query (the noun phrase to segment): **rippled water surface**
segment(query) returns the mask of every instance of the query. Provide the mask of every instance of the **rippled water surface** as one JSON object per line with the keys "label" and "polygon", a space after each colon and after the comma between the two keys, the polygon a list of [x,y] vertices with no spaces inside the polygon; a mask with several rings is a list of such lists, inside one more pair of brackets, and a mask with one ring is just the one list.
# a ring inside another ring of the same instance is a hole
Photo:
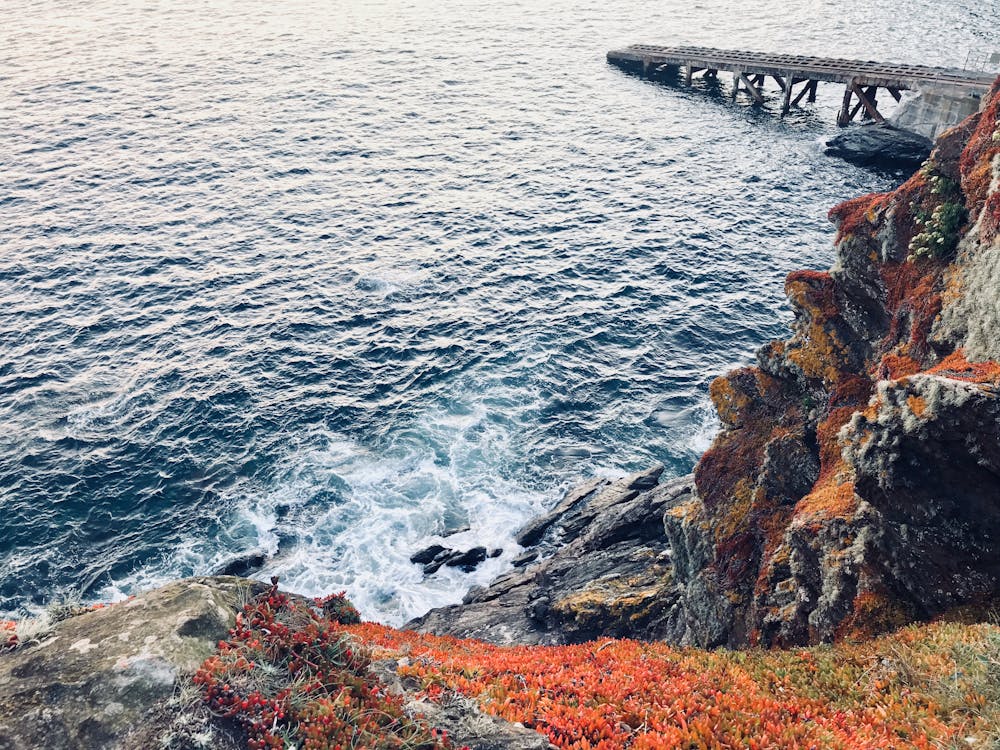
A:
{"label": "rippled water surface", "polygon": [[[634,42],[686,43],[961,65],[968,50],[994,44],[991,3],[750,1],[737,13],[723,2],[389,2],[5,2],[0,6],[0,610],[10,611],[78,591],[87,599],[113,597],[175,576],[209,572],[255,549],[274,555],[260,575],[280,574],[289,587],[313,594],[346,588],[369,617],[396,622],[461,596],[467,586],[496,575],[515,552],[510,531],[586,474],[617,474],[662,461],[673,474],[689,471],[716,427],[705,395],[708,381],[786,329],[782,277],[796,267],[827,267],[832,257],[826,210],[841,199],[890,186],[894,180],[821,157],[841,92],[822,89],[820,102],[781,120],[698,83],[695,92],[643,82],[605,65],[606,49]],[[459,542],[483,541],[507,551],[472,576],[446,570],[425,581],[406,557],[436,534],[469,525]]]}

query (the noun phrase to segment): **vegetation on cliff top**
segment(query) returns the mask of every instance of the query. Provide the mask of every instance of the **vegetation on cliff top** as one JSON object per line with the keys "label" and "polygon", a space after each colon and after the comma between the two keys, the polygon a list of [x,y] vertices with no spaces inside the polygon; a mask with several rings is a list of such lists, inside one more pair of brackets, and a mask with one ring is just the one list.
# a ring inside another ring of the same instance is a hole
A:
{"label": "vegetation on cliff top", "polygon": [[228,640],[220,642],[218,653],[207,659],[192,679],[201,690],[204,700],[217,715],[234,721],[246,734],[249,750],[280,750],[286,747],[306,750],[443,750],[449,747],[446,737],[404,714],[401,698],[390,694],[367,673],[370,662],[369,653],[342,629],[344,625],[360,621],[356,609],[340,593],[310,602],[279,592],[275,581],[270,591],[249,600],[238,615]]}
{"label": "vegetation on cliff top", "polygon": [[367,669],[372,660],[392,659],[403,682],[433,701],[454,692],[474,699],[485,712],[538,730],[559,748],[586,750],[682,748],[927,748],[991,747],[1000,741],[1000,627],[949,623],[913,626],[869,642],[793,650],[708,651],[611,638],[573,646],[496,647],[479,641],[427,635],[356,621],[356,614],[341,595],[310,603],[273,590],[248,602],[230,636],[194,677],[211,709],[244,728],[251,748],[448,748],[448,738],[404,713],[402,698],[390,693]]}

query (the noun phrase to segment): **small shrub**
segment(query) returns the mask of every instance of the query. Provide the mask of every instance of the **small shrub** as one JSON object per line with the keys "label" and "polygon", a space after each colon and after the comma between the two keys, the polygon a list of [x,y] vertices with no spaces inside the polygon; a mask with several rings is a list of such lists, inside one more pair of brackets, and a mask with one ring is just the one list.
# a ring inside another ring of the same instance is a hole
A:
{"label": "small shrub", "polygon": [[320,608],[325,616],[333,622],[346,625],[361,623],[360,615],[357,609],[346,598],[346,592],[341,592],[316,600],[316,603]]}
{"label": "small shrub", "polygon": [[276,580],[270,591],[251,599],[239,614],[228,640],[220,643],[218,653],[205,661],[193,678],[210,708],[218,715],[233,720],[246,732],[249,750],[365,748],[369,750],[444,750],[450,746],[445,736],[406,716],[400,698],[391,694],[368,672],[370,657],[365,647],[341,629],[340,622],[360,622],[357,611],[340,593],[311,603],[278,592]]}
{"label": "small shrub", "polygon": [[928,189],[921,199],[910,204],[910,210],[915,224],[921,230],[914,235],[909,244],[909,259],[913,261],[926,258],[943,260],[954,251],[960,238],[960,230],[968,216],[963,201],[961,187],[956,181],[936,172],[934,164],[927,160],[919,172],[925,177]]}

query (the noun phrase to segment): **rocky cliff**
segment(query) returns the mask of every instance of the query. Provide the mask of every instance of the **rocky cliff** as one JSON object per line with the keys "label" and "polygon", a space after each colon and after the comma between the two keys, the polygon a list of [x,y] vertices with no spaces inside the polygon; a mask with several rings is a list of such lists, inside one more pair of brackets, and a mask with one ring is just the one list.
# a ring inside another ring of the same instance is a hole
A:
{"label": "rocky cliff", "polygon": [[794,644],[880,631],[963,607],[987,607],[1000,595],[1000,385],[1000,237],[1000,91],[996,88],[984,110],[942,136],[922,169],[892,194],[865,196],[834,208],[829,215],[837,226],[836,263],[829,272],[797,271],[785,283],[795,314],[792,338],[763,347],[755,365],[717,379],[710,390],[724,428],[696,468],[697,497],[667,512],[666,527],[676,557],[686,560],[674,570],[684,592],[683,639],[704,644]]}
{"label": "rocky cliff", "polygon": [[522,544],[538,545],[539,561],[468,596],[463,605],[433,612],[412,624],[420,630],[486,637],[499,642],[572,642],[602,634],[657,638],[703,646],[790,645],[867,635],[961,609],[971,614],[995,606],[1000,596],[1000,256],[1000,80],[981,112],[944,134],[919,172],[892,193],[864,196],[834,208],[836,263],[828,272],[800,271],[790,274],[785,286],[795,314],[792,337],[761,348],[756,363],[715,380],[710,391],[724,427],[695,469],[694,479],[659,487],[654,476],[646,485],[586,486],[570,494],[552,517],[542,520],[547,535],[522,533]]}

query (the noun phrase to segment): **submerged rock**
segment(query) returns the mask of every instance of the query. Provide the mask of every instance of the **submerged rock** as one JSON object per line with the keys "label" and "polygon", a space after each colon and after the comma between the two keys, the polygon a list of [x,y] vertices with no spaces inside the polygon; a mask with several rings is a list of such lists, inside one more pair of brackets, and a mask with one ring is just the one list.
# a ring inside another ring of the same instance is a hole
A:
{"label": "submerged rock", "polygon": [[455,552],[445,558],[444,565],[459,568],[465,572],[470,572],[476,568],[479,564],[487,559],[488,552],[486,547],[479,546],[462,552]]}
{"label": "submerged rock", "polygon": [[432,562],[436,558],[443,553],[452,551],[439,544],[433,544],[409,556],[410,562],[417,564],[425,565]]}
{"label": "submerged rock", "polygon": [[245,577],[256,571],[261,569],[266,564],[268,557],[266,553],[262,552],[255,552],[239,557],[223,566],[213,573],[214,576],[228,576]]}
{"label": "submerged rock", "polygon": [[503,553],[503,549],[491,549],[481,546],[462,551],[451,549],[439,544],[433,544],[413,554],[409,560],[415,564],[422,564],[424,575],[431,575],[439,570],[443,566],[459,568],[465,572],[473,572],[477,566],[488,558],[498,557]]}
{"label": "submerged rock", "polygon": [[826,142],[825,154],[837,157],[858,165],[891,168],[917,167],[927,159],[934,145],[931,140],[922,135],[887,125],[867,125],[847,129]]}

